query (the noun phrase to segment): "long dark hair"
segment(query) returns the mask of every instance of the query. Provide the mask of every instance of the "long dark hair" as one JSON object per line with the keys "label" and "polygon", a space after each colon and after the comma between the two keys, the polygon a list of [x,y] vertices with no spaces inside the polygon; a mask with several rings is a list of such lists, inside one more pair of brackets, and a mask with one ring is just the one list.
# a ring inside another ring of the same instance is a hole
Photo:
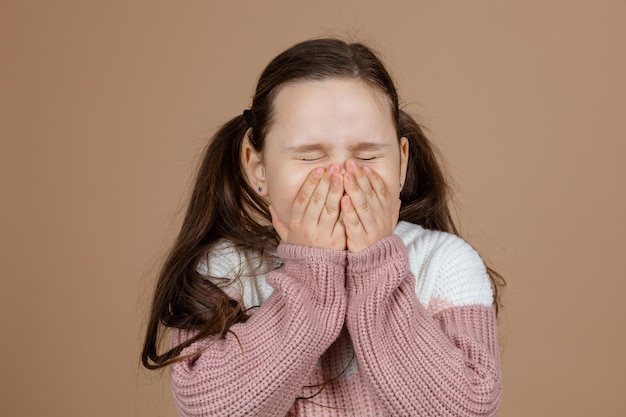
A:
{"label": "long dark hair", "polygon": [[[198,272],[198,265],[216,243],[225,240],[245,254],[258,257],[271,265],[279,239],[271,224],[268,205],[249,185],[241,158],[242,144],[246,136],[256,151],[262,151],[266,134],[272,122],[272,102],[280,87],[292,82],[338,77],[358,79],[381,91],[389,99],[398,137],[406,137],[410,143],[407,176],[400,197],[402,202],[399,219],[418,224],[426,228],[458,234],[449,209],[449,188],[432,146],[418,123],[400,108],[397,92],[389,73],[371,49],[359,43],[349,43],[336,39],[315,39],[296,44],[273,59],[261,74],[247,119],[239,114],[220,128],[206,147],[180,232],[161,270],[155,292],[142,354],[142,364],[149,369],[159,368],[179,360],[182,350],[197,340],[213,335],[225,336],[234,323],[247,321],[248,314],[241,302],[228,296],[218,284],[221,277],[208,277]],[[163,331],[167,328],[192,329],[196,331],[192,338],[159,353]],[[494,291],[496,309],[500,302],[499,289],[505,282],[494,270],[488,269]]]}

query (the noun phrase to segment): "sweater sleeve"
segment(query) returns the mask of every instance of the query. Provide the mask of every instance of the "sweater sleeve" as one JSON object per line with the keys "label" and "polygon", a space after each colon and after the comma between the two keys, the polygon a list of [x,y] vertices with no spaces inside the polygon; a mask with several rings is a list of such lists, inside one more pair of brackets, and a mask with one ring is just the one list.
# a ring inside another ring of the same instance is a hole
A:
{"label": "sweater sleeve", "polygon": [[[175,363],[172,367],[171,382],[175,402],[181,416],[238,416],[249,415],[274,417],[286,414],[320,356],[337,337],[344,323],[346,303],[344,282],[346,259],[345,252],[288,245],[279,245],[278,254],[284,263],[281,268],[268,274],[267,281],[274,289],[272,294],[251,317],[247,322],[233,325],[225,338],[209,338],[195,343],[184,351],[183,355],[192,354],[191,358]],[[176,330],[174,342],[183,341],[191,335],[186,331]]]}
{"label": "sweater sleeve", "polygon": [[495,313],[493,306],[477,304],[450,306],[432,315],[418,302],[415,292],[415,278],[409,269],[406,246],[398,236],[391,236],[378,242],[364,252],[349,255],[346,280],[347,286],[348,306],[346,322],[354,345],[360,369],[364,374],[372,394],[391,416],[493,416],[497,412],[501,391],[501,383]]}

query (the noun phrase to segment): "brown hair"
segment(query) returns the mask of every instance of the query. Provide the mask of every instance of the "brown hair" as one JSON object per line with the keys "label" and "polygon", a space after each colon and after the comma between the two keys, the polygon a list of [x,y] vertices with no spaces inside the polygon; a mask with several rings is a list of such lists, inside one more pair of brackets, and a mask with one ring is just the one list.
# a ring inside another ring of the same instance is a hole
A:
{"label": "brown hair", "polygon": [[[246,321],[248,315],[243,305],[227,295],[219,285],[220,277],[208,277],[197,272],[198,265],[217,242],[226,240],[243,253],[265,260],[265,265],[276,265],[274,255],[279,239],[271,225],[268,205],[248,184],[241,158],[242,143],[247,132],[249,141],[258,152],[262,151],[265,137],[272,120],[272,102],[280,87],[292,82],[338,77],[359,79],[384,93],[389,99],[398,137],[406,137],[410,143],[407,176],[400,197],[402,202],[399,219],[421,225],[426,228],[458,234],[449,210],[449,187],[437,160],[434,149],[417,122],[399,107],[399,99],[390,75],[372,50],[359,43],[348,43],[335,39],[315,39],[296,44],[273,59],[260,76],[250,111],[252,129],[241,114],[222,126],[206,147],[181,230],[161,270],[155,292],[141,360],[145,367],[155,369],[179,360],[181,351],[197,340],[213,335],[225,336],[234,323]],[[163,327],[168,328],[195,329],[196,333],[191,339],[158,353]],[[494,291],[496,308],[499,304],[499,287],[505,284],[500,275],[488,268]]]}

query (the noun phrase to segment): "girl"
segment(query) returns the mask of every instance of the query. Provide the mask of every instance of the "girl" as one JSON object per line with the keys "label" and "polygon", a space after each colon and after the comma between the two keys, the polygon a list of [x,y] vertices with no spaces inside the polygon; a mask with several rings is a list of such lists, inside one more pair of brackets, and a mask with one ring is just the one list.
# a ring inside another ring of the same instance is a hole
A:
{"label": "girl", "polygon": [[[331,39],[301,42],[276,57],[261,74],[251,108],[222,126],[207,147],[180,234],[163,267],[157,284],[142,357],[143,364],[151,369],[172,365],[171,378],[175,402],[181,416],[351,416],[494,416],[500,400],[501,384],[496,323],[497,290],[501,277],[485,267],[478,254],[457,235],[447,204],[447,186],[430,144],[417,123],[399,107],[395,86],[379,59],[365,46]],[[173,329],[172,343],[164,351],[160,348],[164,329]]]}

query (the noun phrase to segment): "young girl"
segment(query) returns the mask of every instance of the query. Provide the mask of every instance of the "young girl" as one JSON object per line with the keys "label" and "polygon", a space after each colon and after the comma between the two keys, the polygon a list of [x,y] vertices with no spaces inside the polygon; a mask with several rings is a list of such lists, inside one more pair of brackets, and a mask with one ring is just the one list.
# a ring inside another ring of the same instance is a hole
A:
{"label": "young girl", "polygon": [[[172,365],[171,379],[175,402],[181,416],[492,416],[497,412],[501,391],[496,314],[500,277],[486,268],[478,254],[458,236],[448,208],[447,187],[430,144],[417,123],[399,107],[395,86],[379,59],[365,46],[331,39],[301,42],[276,57],[261,74],[251,108],[222,126],[207,147],[180,234],[159,276],[142,356],[143,365],[151,369]],[[159,347],[165,329],[173,329],[172,342],[164,349]]]}

